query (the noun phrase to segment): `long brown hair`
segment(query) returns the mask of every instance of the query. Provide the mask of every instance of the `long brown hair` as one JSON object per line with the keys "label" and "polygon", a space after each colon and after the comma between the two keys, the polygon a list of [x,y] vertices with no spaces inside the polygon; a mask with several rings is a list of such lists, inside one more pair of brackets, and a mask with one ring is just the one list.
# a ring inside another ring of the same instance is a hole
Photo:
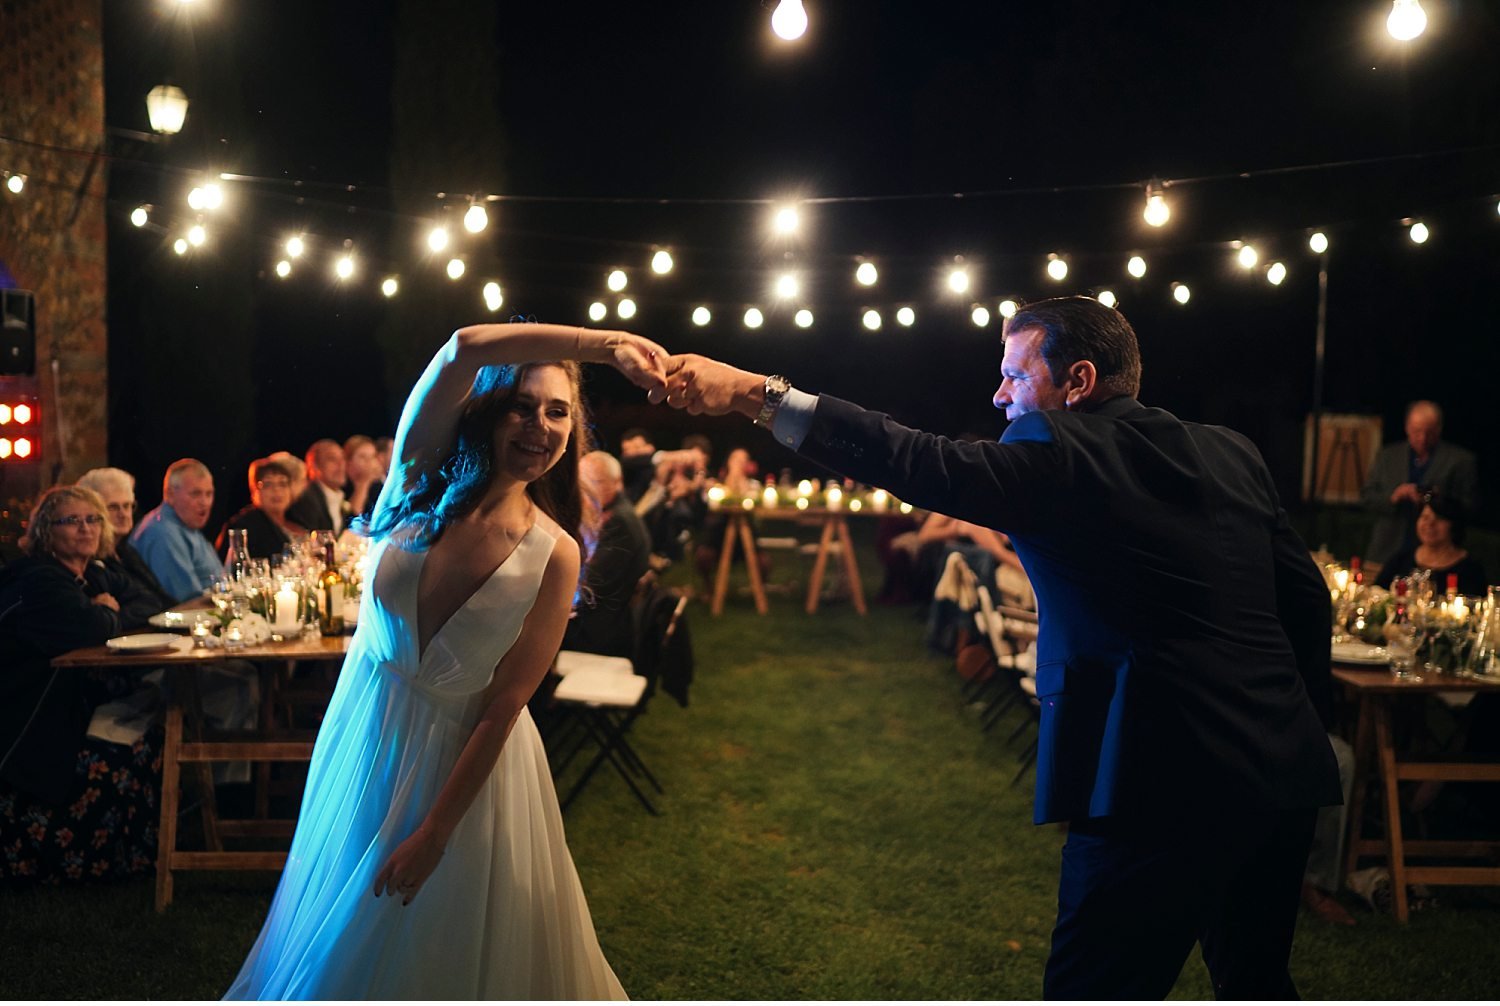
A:
{"label": "long brown hair", "polygon": [[526,493],[539,508],[578,541],[587,557],[597,537],[598,520],[584,504],[579,460],[592,449],[589,420],[581,389],[581,368],[576,361],[545,361],[481,367],[462,407],[454,442],[444,453],[438,465],[423,472],[415,485],[380,513],[356,521],[356,530],[380,540],[400,531],[410,532],[409,547],[426,549],[439,538],[448,525],[475,509],[493,480],[494,431],[516,397],[518,389],[532,370],[544,367],[560,367],[568,377],[571,394],[571,429],[562,456],[546,473],[527,485]]}

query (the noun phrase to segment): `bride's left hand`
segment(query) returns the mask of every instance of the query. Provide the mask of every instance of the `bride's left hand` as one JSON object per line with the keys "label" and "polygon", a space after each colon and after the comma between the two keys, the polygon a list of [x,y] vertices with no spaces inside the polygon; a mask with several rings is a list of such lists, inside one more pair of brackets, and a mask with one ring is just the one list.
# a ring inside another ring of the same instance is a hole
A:
{"label": "bride's left hand", "polygon": [[373,894],[378,898],[383,893],[393,896],[401,895],[403,906],[409,905],[441,860],[444,851],[443,844],[431,836],[425,828],[421,827],[399,845],[376,877]]}
{"label": "bride's left hand", "polygon": [[666,384],[665,366],[670,354],[656,342],[632,333],[621,333],[622,337],[612,347],[613,365],[633,383],[649,392],[655,388],[664,388]]}

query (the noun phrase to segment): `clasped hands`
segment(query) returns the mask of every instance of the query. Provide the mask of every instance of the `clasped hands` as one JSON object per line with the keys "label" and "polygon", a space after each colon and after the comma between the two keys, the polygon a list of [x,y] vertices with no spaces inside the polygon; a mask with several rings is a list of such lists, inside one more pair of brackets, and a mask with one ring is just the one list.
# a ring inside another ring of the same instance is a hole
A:
{"label": "clasped hands", "polygon": [[616,349],[616,365],[627,378],[647,392],[649,401],[655,404],[663,403],[695,415],[721,415],[735,410],[753,419],[758,414],[763,397],[764,376],[739,369],[698,354],[669,354],[655,343],[640,337]]}

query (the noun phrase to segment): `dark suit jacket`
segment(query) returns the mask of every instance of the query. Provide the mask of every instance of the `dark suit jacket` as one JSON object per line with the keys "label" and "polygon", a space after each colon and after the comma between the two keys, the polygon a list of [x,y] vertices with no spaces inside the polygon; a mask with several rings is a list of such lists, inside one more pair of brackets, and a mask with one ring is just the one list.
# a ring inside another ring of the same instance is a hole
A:
{"label": "dark suit jacket", "polygon": [[[1361,503],[1376,519],[1365,555],[1368,562],[1384,564],[1405,546],[1415,544],[1414,524],[1420,510],[1411,503],[1391,504],[1390,497],[1396,487],[1408,481],[1411,450],[1408,442],[1404,440],[1386,445],[1381,449],[1361,490]],[[1460,505],[1471,518],[1479,503],[1477,465],[1474,453],[1456,445],[1440,442],[1433,452],[1423,479],[1425,485]]]}
{"label": "dark suit jacket", "polygon": [[825,395],[819,400],[802,454],[858,480],[880,486],[917,505],[1009,533],[1037,594],[1040,620],[1036,683],[1041,712],[1035,810],[1036,822],[1099,816],[1154,816],[1301,808],[1341,802],[1337,768],[1324,728],[1331,704],[1329,595],[1303,544],[1288,525],[1263,462],[1248,439],[1227,429],[1190,424],[1121,396],[1089,412],[1041,411],[1012,422],[999,443],[961,443],[922,433]]}
{"label": "dark suit jacket", "polygon": [[634,656],[635,639],[630,606],[638,582],[649,567],[650,541],[646,528],[623,493],[608,510],[595,551],[589,560],[584,581],[588,589],[566,631],[563,645],[564,649],[628,657]]}
{"label": "dark suit jacket", "polygon": [[[287,509],[286,518],[310,531],[319,530],[333,530],[334,526],[333,516],[330,512],[327,501],[318,485],[310,479],[308,486],[292,503]],[[345,514],[345,527],[349,516]]]}

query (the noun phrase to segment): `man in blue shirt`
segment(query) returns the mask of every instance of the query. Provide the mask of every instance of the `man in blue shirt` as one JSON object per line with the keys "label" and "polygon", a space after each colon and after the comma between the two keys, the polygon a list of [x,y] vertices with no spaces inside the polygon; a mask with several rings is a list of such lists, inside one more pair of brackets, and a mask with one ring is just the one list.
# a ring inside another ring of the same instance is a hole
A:
{"label": "man in blue shirt", "polygon": [[167,467],[163,485],[163,503],[143,517],[131,537],[131,542],[170,596],[179,603],[200,595],[224,572],[224,568],[209,540],[201,533],[209,518],[214,498],[213,478],[208,468],[196,459],[184,458]]}

